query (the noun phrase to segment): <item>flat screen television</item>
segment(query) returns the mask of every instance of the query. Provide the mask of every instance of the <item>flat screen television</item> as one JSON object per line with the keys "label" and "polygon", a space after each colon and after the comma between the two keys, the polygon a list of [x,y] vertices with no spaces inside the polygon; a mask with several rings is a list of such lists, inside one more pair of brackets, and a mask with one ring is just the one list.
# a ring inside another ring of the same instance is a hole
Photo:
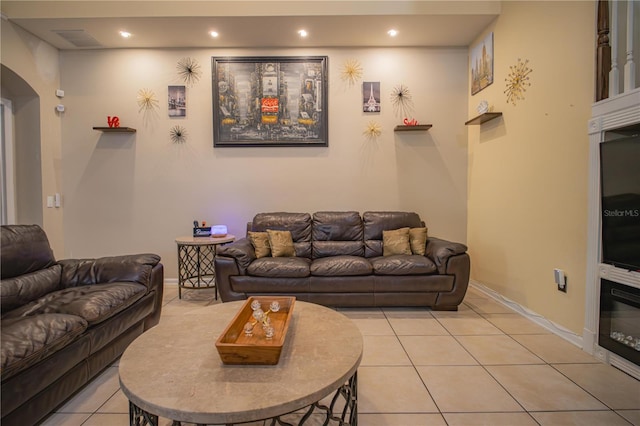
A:
{"label": "flat screen television", "polygon": [[640,132],[635,130],[614,134],[614,138],[600,143],[601,188],[602,262],[627,270],[640,271]]}

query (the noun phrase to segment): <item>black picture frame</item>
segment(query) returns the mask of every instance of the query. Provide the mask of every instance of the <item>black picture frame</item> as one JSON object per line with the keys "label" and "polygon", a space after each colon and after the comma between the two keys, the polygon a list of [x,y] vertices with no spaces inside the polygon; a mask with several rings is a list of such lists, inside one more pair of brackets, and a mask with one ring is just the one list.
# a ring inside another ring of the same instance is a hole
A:
{"label": "black picture frame", "polygon": [[213,147],[257,147],[261,146],[278,147],[289,146],[324,147],[328,146],[328,56],[279,56],[275,57],[212,57]]}

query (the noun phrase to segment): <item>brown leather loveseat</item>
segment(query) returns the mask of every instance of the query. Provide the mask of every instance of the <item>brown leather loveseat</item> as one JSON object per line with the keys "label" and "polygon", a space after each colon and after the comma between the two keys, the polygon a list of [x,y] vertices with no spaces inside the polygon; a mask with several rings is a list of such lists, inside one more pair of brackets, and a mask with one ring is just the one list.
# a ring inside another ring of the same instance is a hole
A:
{"label": "brown leather loveseat", "polygon": [[[423,306],[438,310],[457,310],[465,295],[469,280],[470,262],[465,245],[428,236],[414,247],[414,241],[404,238],[401,245],[411,243],[410,250],[405,247],[399,252],[391,250],[391,234],[399,232],[404,236],[410,231],[424,229],[424,223],[415,212],[366,212],[361,215],[357,212],[317,212],[312,215],[305,213],[259,213],[248,226],[248,237],[220,247],[215,260],[216,282],[223,302],[243,299],[255,295],[291,295],[301,300],[329,306],[354,307],[397,306]],[[259,234],[268,232],[270,238],[280,235],[277,231],[290,231],[293,247],[288,256],[258,254],[264,249],[257,243]]]}
{"label": "brown leather loveseat", "polygon": [[131,255],[91,259],[55,261],[45,232],[38,225],[9,225],[1,228],[1,275],[0,288],[1,322],[1,422],[3,426],[17,425],[24,426],[35,424],[115,360],[138,335],[158,323],[161,311],[163,288],[163,268],[159,256],[152,254]]}

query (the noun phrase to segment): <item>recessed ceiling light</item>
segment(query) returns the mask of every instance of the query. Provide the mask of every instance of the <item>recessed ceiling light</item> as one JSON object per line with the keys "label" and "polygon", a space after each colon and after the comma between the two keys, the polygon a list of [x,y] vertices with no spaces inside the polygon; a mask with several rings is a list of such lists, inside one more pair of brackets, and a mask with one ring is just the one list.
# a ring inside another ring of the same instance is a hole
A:
{"label": "recessed ceiling light", "polygon": [[303,30],[299,30],[298,33],[301,36],[299,37],[303,37],[303,38],[308,36],[308,34],[306,30],[302,29]]}
{"label": "recessed ceiling light", "polygon": [[394,37],[398,34],[398,31],[394,29],[392,29],[387,32],[389,36]]}
{"label": "recessed ceiling light", "polygon": [[219,36],[219,33],[215,31],[210,31],[210,33],[209,33],[211,37],[216,38]]}
{"label": "recessed ceiling light", "polygon": [[119,31],[120,35],[124,38],[129,38],[133,35],[129,32],[125,31]]}

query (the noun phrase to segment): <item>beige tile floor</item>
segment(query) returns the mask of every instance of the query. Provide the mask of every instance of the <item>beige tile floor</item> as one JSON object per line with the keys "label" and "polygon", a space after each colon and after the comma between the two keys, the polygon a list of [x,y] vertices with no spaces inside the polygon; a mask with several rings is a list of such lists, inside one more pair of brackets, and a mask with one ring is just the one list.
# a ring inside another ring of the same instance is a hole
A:
{"label": "beige tile floor", "polygon": [[[364,337],[364,355],[358,374],[359,424],[364,426],[461,425],[640,425],[640,382],[613,367],[605,365],[576,347],[471,288],[458,312],[432,312],[427,309],[394,308],[384,309],[339,309],[358,325]],[[44,425],[88,426],[128,424],[128,402],[119,389],[117,361],[44,421]],[[182,300],[178,299],[176,285],[167,285],[161,322],[217,302],[210,291],[184,291]],[[160,419],[163,426],[171,425],[170,420]]]}

